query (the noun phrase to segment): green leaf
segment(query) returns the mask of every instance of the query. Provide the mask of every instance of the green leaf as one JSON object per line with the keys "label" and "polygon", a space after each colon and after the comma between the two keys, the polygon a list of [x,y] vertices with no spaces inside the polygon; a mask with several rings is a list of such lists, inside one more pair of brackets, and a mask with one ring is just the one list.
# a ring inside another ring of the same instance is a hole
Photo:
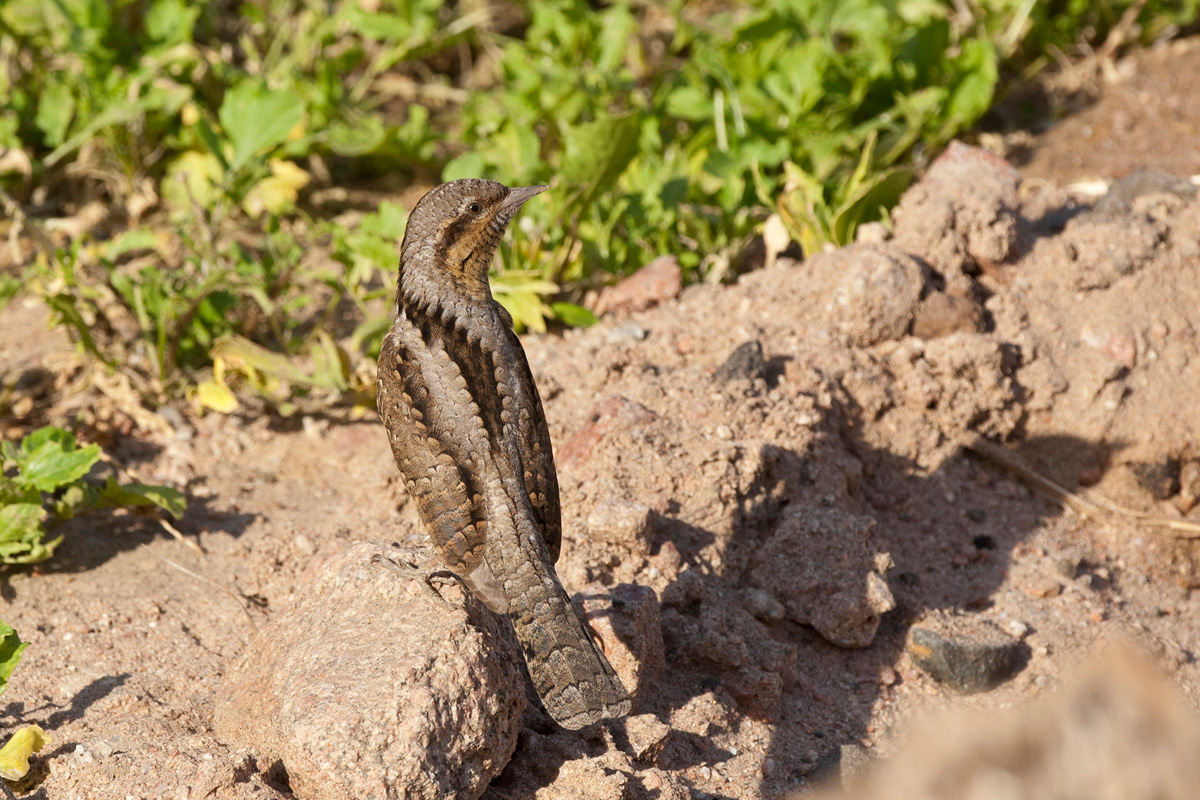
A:
{"label": "green leaf", "polygon": [[959,66],[964,69],[964,74],[952,91],[946,109],[949,124],[970,125],[988,110],[998,78],[997,54],[990,41],[984,40],[971,40],[963,43],[961,53],[958,59]]}
{"label": "green leaf", "polygon": [[483,156],[476,152],[468,152],[449,161],[443,169],[442,180],[446,182],[463,178],[483,177],[485,173],[485,162]]}
{"label": "green leaf", "polygon": [[110,477],[98,496],[98,504],[102,507],[157,507],[167,512],[176,519],[180,519],[186,511],[187,502],[184,493],[169,487],[134,483],[119,485],[114,478]]}
{"label": "green leaf", "polygon": [[47,515],[46,511],[40,503],[14,503],[0,507],[0,544],[8,544],[16,542],[26,542],[41,530],[41,524]]}
{"label": "green leaf", "polygon": [[546,330],[544,307],[541,297],[534,292],[510,292],[496,295],[496,300],[511,314],[516,330],[526,329],[543,334]]}
{"label": "green leaf", "polygon": [[294,93],[283,90],[270,90],[251,80],[244,80],[226,93],[218,115],[222,126],[233,147],[232,169],[237,172],[253,158],[282,144],[294,128],[303,121],[304,111],[301,99]]}
{"label": "green leaf", "polygon": [[598,194],[609,191],[637,153],[639,136],[639,121],[633,114],[614,116],[574,127],[567,132],[562,163],[558,174],[564,182],[582,187],[579,203],[585,205]]}
{"label": "green leaf", "polygon": [[8,682],[28,643],[22,642],[14,628],[0,619],[0,695],[6,690]]}
{"label": "green leaf", "polygon": [[105,259],[114,260],[131,251],[147,249],[154,249],[158,243],[158,236],[151,230],[147,228],[140,228],[127,231],[110,241],[104,249]]}
{"label": "green leaf", "polygon": [[882,219],[887,210],[896,205],[913,178],[913,170],[906,168],[894,168],[874,176],[869,185],[861,187],[857,194],[849,198],[844,206],[838,210],[834,218],[832,228],[834,242],[839,245],[846,245],[853,241],[857,226],[865,222]]}
{"label": "green leaf", "polygon": [[39,99],[36,121],[37,126],[45,135],[46,143],[52,147],[56,147],[62,144],[75,111],[75,100],[66,82],[51,82],[46,88]]}
{"label": "green leaf", "polygon": [[594,324],[598,321],[596,316],[591,311],[584,307],[576,304],[565,302],[554,302],[549,305],[556,318],[567,326],[585,328]]}
{"label": "green leaf", "polygon": [[381,117],[365,114],[356,114],[345,119],[338,119],[331,122],[326,136],[329,148],[339,155],[353,157],[366,155],[373,152],[382,146],[387,138],[387,131]]}
{"label": "green leaf", "polygon": [[191,42],[196,21],[201,11],[199,6],[190,7],[181,0],[156,0],[147,12],[144,22],[147,34],[153,39],[159,42],[171,44],[186,42]]}
{"label": "green leaf", "polygon": [[61,441],[49,440],[43,442],[18,460],[18,473],[13,480],[19,485],[34,488],[39,491],[50,492],[82,478],[100,458],[100,446],[95,444],[75,451],[73,438],[70,449],[65,448]]}
{"label": "green leaf", "polygon": [[0,562],[16,564],[35,563],[49,558],[62,540],[61,536],[49,542],[42,542],[45,532],[41,524],[47,513],[40,503],[17,503],[0,507]]}

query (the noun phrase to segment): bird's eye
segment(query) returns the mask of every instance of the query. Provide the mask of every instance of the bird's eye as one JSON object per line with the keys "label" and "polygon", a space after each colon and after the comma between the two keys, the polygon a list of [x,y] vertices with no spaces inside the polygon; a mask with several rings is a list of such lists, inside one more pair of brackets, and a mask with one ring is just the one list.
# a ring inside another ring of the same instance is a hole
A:
{"label": "bird's eye", "polygon": [[483,209],[481,204],[477,202],[474,202],[469,205],[468,209],[471,213],[476,215],[481,213]]}

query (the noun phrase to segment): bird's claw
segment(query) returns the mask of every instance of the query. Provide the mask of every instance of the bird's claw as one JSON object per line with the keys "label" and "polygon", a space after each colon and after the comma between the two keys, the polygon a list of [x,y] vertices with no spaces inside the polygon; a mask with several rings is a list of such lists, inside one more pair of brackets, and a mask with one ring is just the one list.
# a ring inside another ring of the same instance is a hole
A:
{"label": "bird's claw", "polygon": [[449,570],[441,569],[432,569],[427,566],[418,566],[410,562],[396,560],[376,552],[370,559],[372,564],[379,564],[409,580],[418,580],[421,586],[433,596],[441,604],[447,608],[453,608],[452,604],[443,597],[433,583],[434,579],[443,582],[461,582],[459,576]]}

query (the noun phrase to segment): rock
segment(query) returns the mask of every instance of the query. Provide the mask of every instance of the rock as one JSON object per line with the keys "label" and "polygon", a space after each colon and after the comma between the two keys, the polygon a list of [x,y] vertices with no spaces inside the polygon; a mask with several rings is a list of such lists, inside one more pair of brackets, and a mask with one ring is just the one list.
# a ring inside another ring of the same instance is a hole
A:
{"label": "rock", "polygon": [[912,324],[912,335],[922,339],[933,339],[959,332],[977,333],[984,330],[983,311],[979,304],[970,299],[940,292],[935,292],[924,299],[918,308]]}
{"label": "rock", "polygon": [[647,335],[646,330],[639,325],[631,322],[613,327],[606,332],[604,338],[605,343],[618,347],[627,348],[645,339]]}
{"label": "rock", "polygon": [[810,782],[828,787],[849,788],[855,779],[867,772],[873,761],[869,751],[860,745],[854,744],[845,744],[827,753],[818,760],[808,776]]}
{"label": "rock", "polygon": [[754,664],[748,664],[740,670],[726,677],[721,683],[732,697],[737,701],[739,709],[752,718],[765,721],[771,717],[782,696],[783,688],[782,676],[776,672],[765,670]]}
{"label": "rock", "polygon": [[609,543],[630,551],[636,555],[648,556],[650,552],[651,536],[656,513],[650,506],[622,500],[611,500],[596,504],[587,519],[587,527],[589,538],[593,541]]}
{"label": "rock", "polygon": [[630,716],[626,721],[625,728],[631,752],[636,760],[644,762],[653,762],[662,751],[668,739],[671,730],[669,726],[658,720],[654,715],[648,714]]}
{"label": "rock", "polygon": [[743,380],[752,381],[763,376],[765,368],[765,361],[761,342],[757,340],[751,340],[739,345],[727,359],[713,374],[713,381],[718,384],[722,384],[737,380]]}
{"label": "rock", "polygon": [[1011,637],[991,621],[944,615],[933,615],[913,627],[910,632],[907,650],[916,665],[936,680],[962,693],[975,693],[989,690],[1010,678],[1021,668],[1027,648],[1023,643]]}
{"label": "rock", "polygon": [[1126,208],[1138,198],[1146,195],[1162,193],[1171,194],[1185,200],[1194,200],[1197,196],[1197,186],[1186,178],[1159,171],[1140,169],[1115,181],[1109,188],[1107,193],[1096,206],[1096,211],[1102,211],[1103,204],[1116,200],[1122,202]]}
{"label": "rock", "polygon": [[1080,557],[1072,555],[1068,555],[1056,559],[1054,563],[1055,571],[1061,576],[1069,580],[1073,580],[1078,577],[1082,561]]}
{"label": "rock", "polygon": [[1013,257],[1017,240],[1019,213],[1019,173],[1003,159],[980,148],[971,147],[955,141],[935,160],[924,177],[906,192],[893,214],[894,244],[920,258],[948,278],[989,268],[1008,261]]}
{"label": "rock", "polygon": [[878,560],[870,542],[875,520],[832,506],[828,508],[806,508],[788,515],[756,554],[748,583],[773,595],[783,606],[789,619],[811,626],[832,643],[845,647],[865,647],[872,641],[882,615],[896,606],[882,567],[888,559]]}
{"label": "rock", "polygon": [[282,762],[298,798],[477,798],[507,763],[515,747],[526,700],[521,655],[501,619],[451,586],[440,589],[452,606],[444,607],[417,581],[407,581],[369,560],[374,553],[391,550],[385,542],[358,542],[330,555],[319,554],[300,579],[296,604],[274,616],[232,668],[215,706],[214,723],[219,737]]}
{"label": "rock", "polygon": [[1180,487],[1177,502],[1181,511],[1186,514],[1200,501],[1200,461],[1188,461],[1180,467],[1179,477]]}
{"label": "rock", "polygon": [[682,286],[681,268],[673,254],[657,258],[614,286],[606,288],[601,292],[593,310],[598,317],[610,312],[618,314],[644,310],[674,298],[680,293]]}
{"label": "rock", "polygon": [[785,610],[782,604],[770,593],[758,588],[751,588],[746,593],[744,603],[748,611],[760,621],[771,622],[783,619],[785,615]]}
{"label": "rock", "polygon": [[640,424],[646,424],[656,419],[657,415],[646,407],[618,395],[613,395],[599,402],[590,413],[588,423],[574,434],[557,452],[557,460],[560,471],[569,471],[582,465],[587,461],[595,447],[601,440],[614,431]]}
{"label": "rock", "polygon": [[619,584],[606,594],[589,595],[579,594],[573,600],[581,606],[581,611],[618,676],[632,697],[634,710],[643,706],[654,682],[662,673],[665,663],[660,606],[654,591],[648,587],[629,584]]}
{"label": "rock", "polygon": [[898,339],[906,334],[914,318],[924,284],[924,278],[919,264],[909,256],[889,245],[856,245],[827,254],[826,258],[841,259],[844,263],[840,278],[825,309],[827,324],[852,346],[865,347],[882,341]]}
{"label": "rock", "polygon": [[1125,369],[1132,369],[1136,362],[1137,348],[1135,339],[1127,333],[1122,332],[1096,331],[1085,327],[1080,334],[1080,342],[1108,357]]}

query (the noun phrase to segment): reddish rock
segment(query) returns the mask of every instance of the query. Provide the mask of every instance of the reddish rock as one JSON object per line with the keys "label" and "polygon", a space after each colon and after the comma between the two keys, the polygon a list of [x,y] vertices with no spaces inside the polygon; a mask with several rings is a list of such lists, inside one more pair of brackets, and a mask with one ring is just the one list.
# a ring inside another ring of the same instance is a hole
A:
{"label": "reddish rock", "polygon": [[601,292],[593,310],[597,317],[609,312],[618,314],[644,310],[674,298],[680,293],[682,286],[682,275],[680,266],[673,255],[659,257],[616,285],[605,289]]}

